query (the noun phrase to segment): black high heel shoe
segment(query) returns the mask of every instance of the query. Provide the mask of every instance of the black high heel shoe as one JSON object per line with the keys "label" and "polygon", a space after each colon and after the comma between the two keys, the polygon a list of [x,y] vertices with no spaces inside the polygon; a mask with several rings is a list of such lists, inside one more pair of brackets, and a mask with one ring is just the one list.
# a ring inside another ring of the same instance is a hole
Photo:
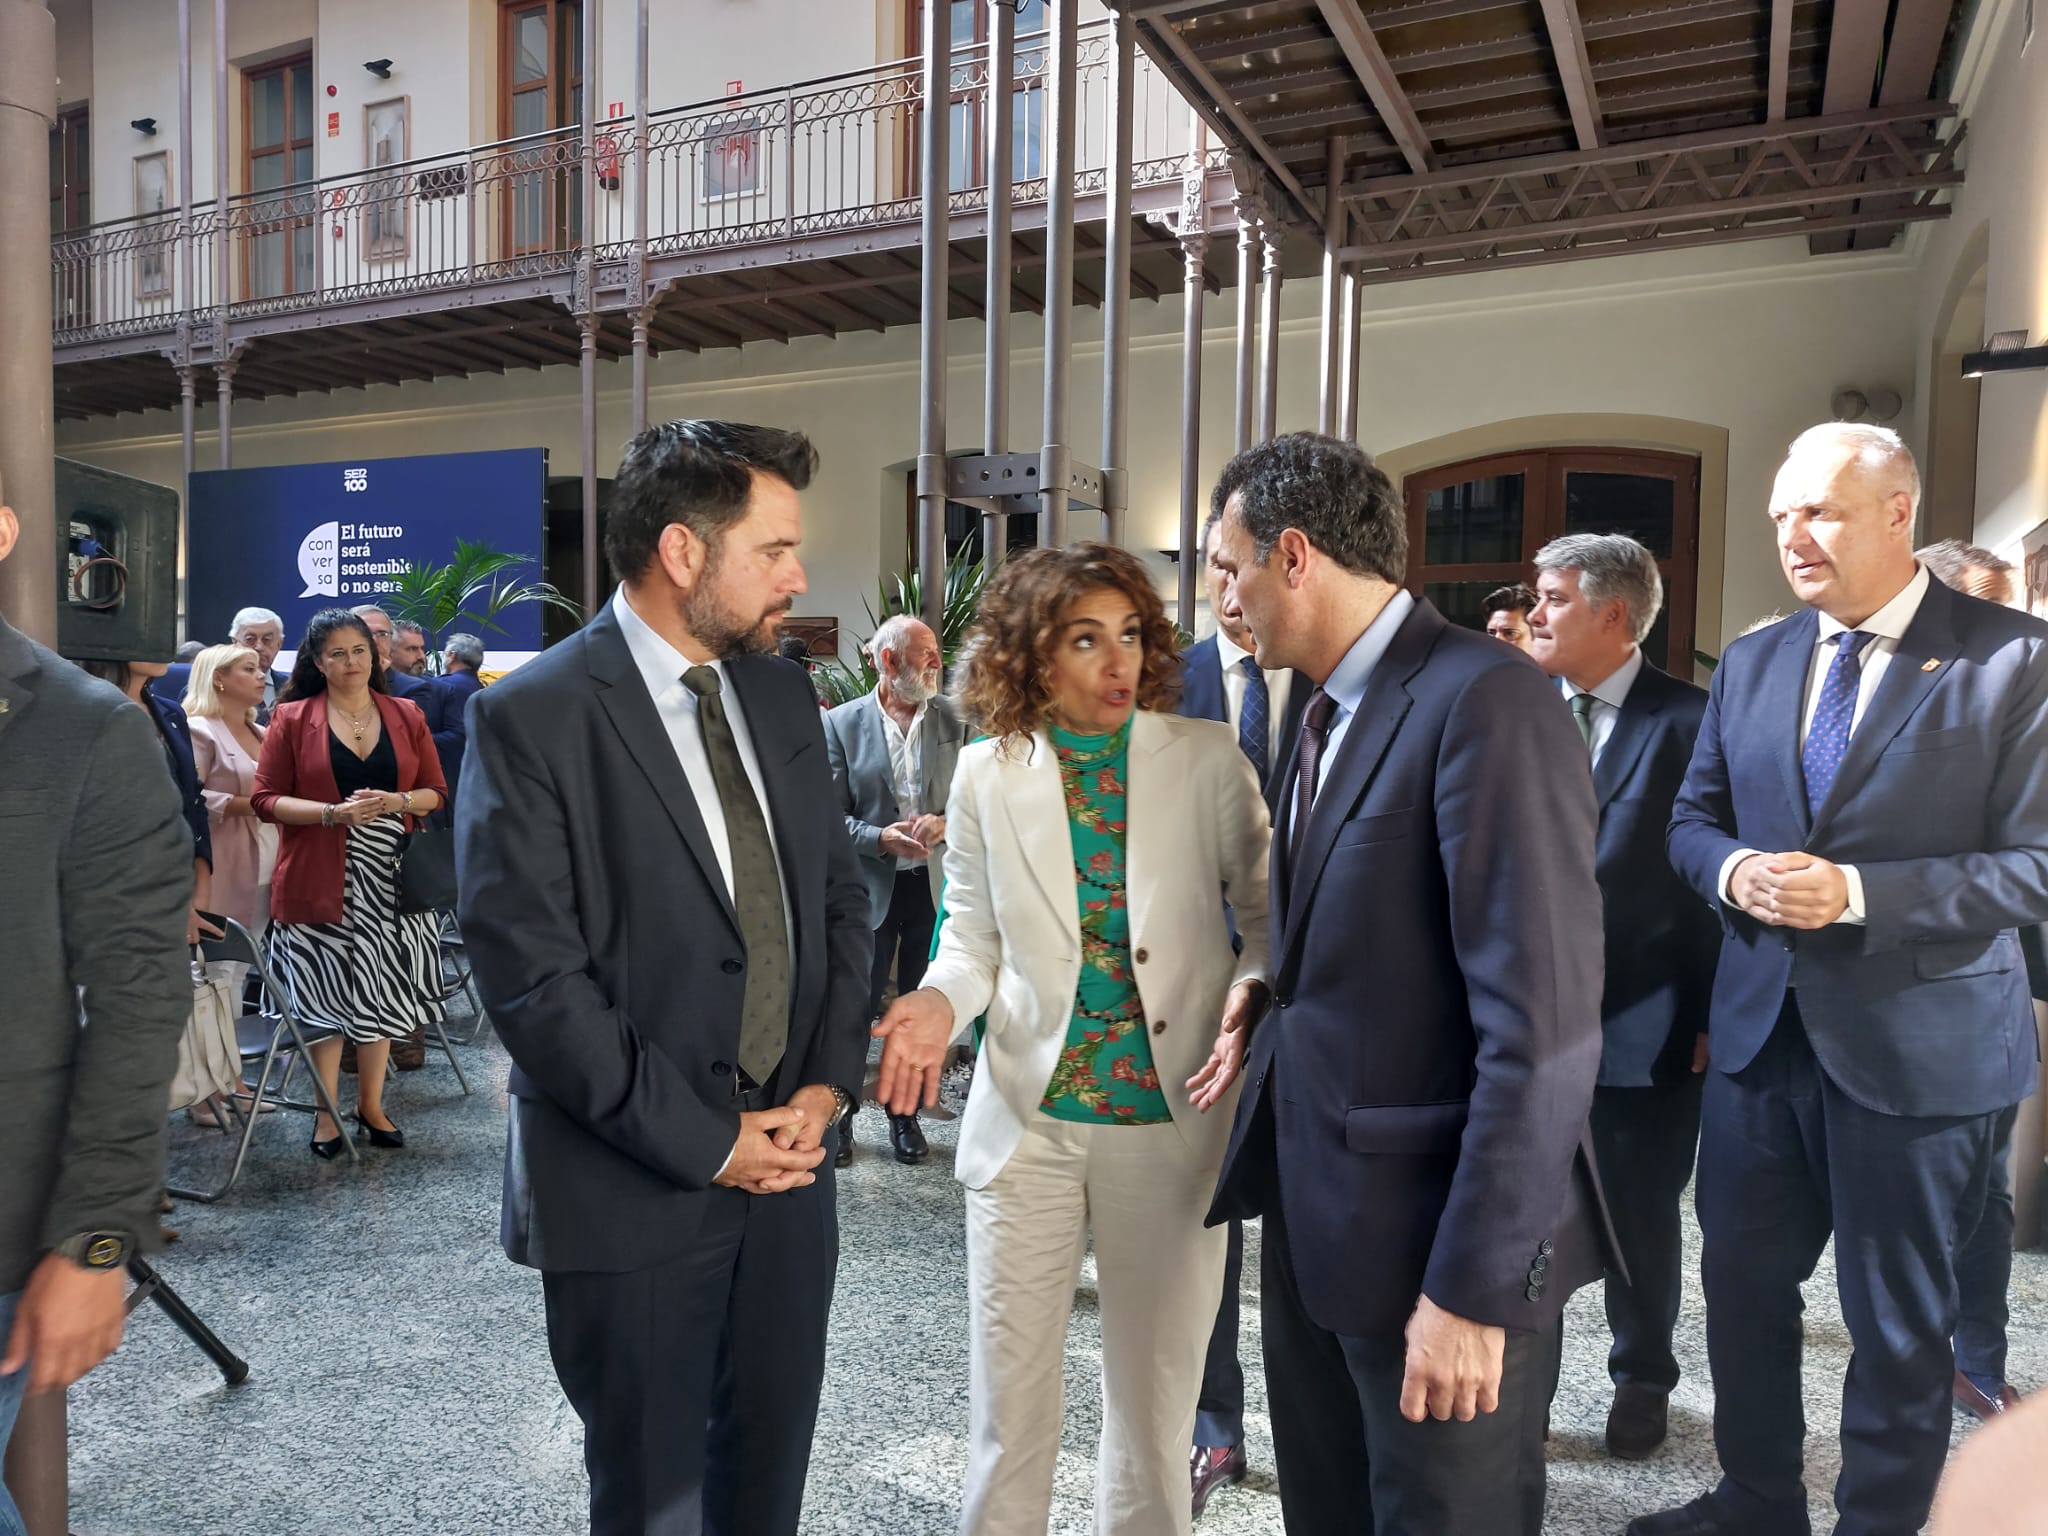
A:
{"label": "black high heel shoe", "polygon": [[352,1117],[363,1132],[372,1146],[384,1149],[402,1149],[405,1145],[404,1133],[395,1126],[386,1131],[370,1125],[359,1110]]}
{"label": "black high heel shoe", "polygon": [[309,1148],[313,1154],[325,1160],[333,1160],[343,1155],[345,1147],[345,1138],[338,1134],[334,1137],[326,1140],[314,1139],[309,1140]]}

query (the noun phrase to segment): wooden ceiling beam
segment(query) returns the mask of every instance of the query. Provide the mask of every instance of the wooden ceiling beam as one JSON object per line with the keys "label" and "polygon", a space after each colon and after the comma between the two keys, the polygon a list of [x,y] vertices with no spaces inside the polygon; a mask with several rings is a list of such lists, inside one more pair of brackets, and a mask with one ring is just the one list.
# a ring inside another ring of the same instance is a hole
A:
{"label": "wooden ceiling beam", "polygon": [[1752,18],[1755,14],[1754,0],[1688,0],[1679,4],[1666,4],[1583,23],[1583,34],[1590,43],[1716,21]]}
{"label": "wooden ceiling beam", "polygon": [[1772,0],[1768,47],[1767,122],[1777,123],[1786,120],[1789,98],[1790,58],[1792,44],[1794,0]]}
{"label": "wooden ceiling beam", "polygon": [[1408,99],[1385,52],[1354,0],[1316,0],[1317,7],[1381,120],[1413,171],[1421,174],[1436,168],[1429,136]]}
{"label": "wooden ceiling beam", "polygon": [[1576,0],[1540,0],[1558,74],[1563,87],[1579,149],[1592,150],[1601,147],[1601,109]]}

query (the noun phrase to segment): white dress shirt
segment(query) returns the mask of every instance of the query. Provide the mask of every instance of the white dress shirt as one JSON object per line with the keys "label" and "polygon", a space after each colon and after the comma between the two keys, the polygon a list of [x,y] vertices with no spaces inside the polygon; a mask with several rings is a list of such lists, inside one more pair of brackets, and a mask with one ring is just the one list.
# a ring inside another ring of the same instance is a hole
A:
{"label": "white dress shirt", "polygon": [[1389,602],[1355,642],[1322,686],[1335,706],[1325,746],[1318,763],[1316,789],[1319,794],[1351,722],[1363,700],[1372,672],[1400,627],[1414,608],[1414,598],[1404,589],[1397,589]]}
{"label": "white dress shirt", "polygon": [[1566,679],[1560,679],[1561,689],[1567,702],[1582,693],[1590,693],[1594,701],[1590,714],[1590,757],[1596,766],[1617,725],[1619,713],[1632,686],[1642,669],[1644,658],[1641,648],[1631,649],[1629,657],[1616,670],[1590,690],[1581,689]]}
{"label": "white dress shirt", "polygon": [[[1876,689],[1922,603],[1932,578],[1922,565],[1902,590],[1855,629],[1872,637],[1861,650],[1859,685],[1851,720],[1851,743]],[[1817,709],[1827,671],[1838,652],[1837,637],[1850,627],[1820,612],[1814,650],[1809,667],[1799,744],[1801,751]],[[1847,907],[1835,921],[1861,925],[1867,918],[1860,872],[1853,865],[1840,865],[1847,889]],[[1761,850],[1742,849],[1732,853],[1722,866],[1719,885],[1725,902],[1734,906],[1729,883],[1738,864]]]}
{"label": "white dress shirt", "polygon": [[[883,722],[891,767],[892,783],[900,818],[911,819],[922,813],[923,784],[921,731],[928,705],[920,702],[906,731],[877,698],[876,706]],[[898,855],[895,867],[900,871],[918,868],[923,862]]]}
{"label": "white dress shirt", "polygon": [[[681,681],[685,672],[695,665],[634,612],[621,586],[612,605],[624,639],[646,685],[695,800],[724,879],[728,899],[733,898],[733,875],[729,833],[698,716],[698,696]],[[779,864],[779,844],[770,803],[741,702],[729,684],[721,661],[707,663],[719,674],[725,713]],[[779,880],[791,959],[797,954],[792,913],[786,880]]]}
{"label": "white dress shirt", "polygon": [[[1219,628],[1213,638],[1220,660],[1228,726],[1235,736],[1239,731],[1247,680],[1241,664],[1253,656],[1226,637]],[[1262,669],[1267,688],[1268,708],[1268,767],[1282,762],[1286,745],[1283,738],[1285,720],[1291,692],[1292,674],[1290,670],[1271,671]]]}

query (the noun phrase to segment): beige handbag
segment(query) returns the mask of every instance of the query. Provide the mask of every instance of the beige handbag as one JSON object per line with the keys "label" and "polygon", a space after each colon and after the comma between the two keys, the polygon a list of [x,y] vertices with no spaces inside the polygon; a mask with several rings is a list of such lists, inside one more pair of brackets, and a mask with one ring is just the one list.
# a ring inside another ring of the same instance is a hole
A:
{"label": "beige handbag", "polygon": [[245,967],[224,962],[202,963],[193,962],[193,1003],[180,1044],[177,1069],[170,1086],[169,1110],[197,1104],[216,1095],[240,1090],[241,1065],[236,1026],[240,1008],[240,974]]}

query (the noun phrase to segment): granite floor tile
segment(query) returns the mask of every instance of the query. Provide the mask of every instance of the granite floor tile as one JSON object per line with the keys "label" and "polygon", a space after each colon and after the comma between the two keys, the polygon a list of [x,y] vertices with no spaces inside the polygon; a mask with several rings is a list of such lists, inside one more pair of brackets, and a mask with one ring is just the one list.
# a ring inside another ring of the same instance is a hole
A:
{"label": "granite floor tile", "polygon": [[[305,1150],[305,1116],[267,1116],[242,1185],[221,1206],[181,1205],[173,1219],[184,1239],[160,1258],[161,1273],[252,1365],[249,1383],[231,1390],[155,1307],[136,1315],[124,1350],[72,1394],[73,1528],[81,1536],[548,1536],[583,1529],[580,1427],[560,1397],[547,1356],[538,1277],[503,1260],[496,1243],[506,1059],[490,1038],[461,1052],[476,1094],[463,1098],[444,1060],[397,1080],[386,1103],[410,1142],[404,1152],[365,1152],[361,1166],[319,1163]],[[935,1536],[953,1529],[964,1462],[967,1361],[961,1191],[949,1173],[957,1126],[929,1120],[932,1161],[915,1169],[891,1161],[882,1114],[861,1115],[857,1161],[841,1177],[842,1244],[829,1368],[803,1529],[827,1536]],[[1603,1454],[1606,1337],[1596,1292],[1581,1293],[1568,1312],[1563,1381],[1555,1409],[1548,1531],[1561,1536],[1614,1536],[1632,1514],[1690,1498],[1714,1475],[1697,1285],[1688,1289],[1670,1444],[1648,1463],[1622,1464]],[[1054,1533],[1086,1536],[1099,1425],[1099,1332],[1090,1263],[1072,1320],[1066,1373],[1067,1431],[1056,1475]],[[1248,1376],[1248,1482],[1214,1495],[1200,1536],[1281,1531],[1257,1338],[1257,1227],[1248,1234],[1242,1349]],[[1808,1288],[1808,1484],[1819,1531],[1839,1461],[1833,1437],[1847,1348],[1827,1259]],[[2013,1377],[2023,1387],[2048,1381],[2048,1255],[2021,1254],[2013,1283]],[[218,1136],[176,1124],[172,1166],[183,1178],[205,1179],[225,1156]]]}

